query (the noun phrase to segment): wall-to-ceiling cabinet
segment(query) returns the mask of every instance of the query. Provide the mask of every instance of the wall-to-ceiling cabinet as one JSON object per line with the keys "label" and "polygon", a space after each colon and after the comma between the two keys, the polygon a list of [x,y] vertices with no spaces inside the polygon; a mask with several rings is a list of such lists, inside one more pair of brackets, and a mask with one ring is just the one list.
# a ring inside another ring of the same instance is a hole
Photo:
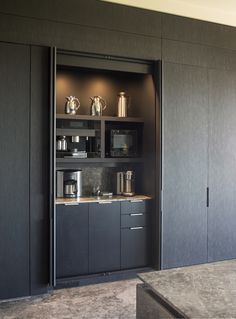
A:
{"label": "wall-to-ceiling cabinet", "polygon": [[236,257],[236,237],[235,233],[236,219],[236,202],[235,195],[236,183],[235,172],[236,156],[235,145],[236,131],[235,127],[236,115],[235,107],[236,95],[236,71],[217,69],[166,62],[163,68],[163,157],[162,214],[162,268],[168,268],[234,258]]}
{"label": "wall-to-ceiling cabinet", "polygon": [[1,299],[14,297],[20,295],[29,295],[29,179],[29,117],[30,99],[29,95],[30,79],[30,47],[17,45],[6,44],[0,43],[0,98],[1,102],[0,135],[1,162],[0,169],[0,200],[1,204],[0,213],[0,232],[1,236],[0,245],[0,280],[1,284],[0,295]]}
{"label": "wall-to-ceiling cabinet", "polygon": [[163,92],[164,96],[163,111],[163,181],[162,191],[163,193],[162,214],[162,268],[182,266],[197,263],[202,263],[207,261],[207,214],[206,199],[207,179],[208,137],[208,96],[207,73],[205,69],[193,66],[170,63],[165,63],[163,67]]}
{"label": "wall-to-ceiling cabinet", "polygon": [[49,217],[48,200],[48,184],[47,180],[48,172],[48,143],[47,128],[49,109],[47,101],[48,93],[48,49],[23,45],[0,43],[0,147],[1,151],[0,170],[0,201],[1,205],[0,212],[0,232],[1,236],[0,245],[0,299],[4,299],[37,294],[47,291],[48,281],[48,221]]}
{"label": "wall-to-ceiling cabinet", "polygon": [[224,70],[212,69],[208,71],[209,85],[209,197],[208,220],[208,255],[209,261],[213,261],[236,258],[236,168],[236,89],[236,70]]}

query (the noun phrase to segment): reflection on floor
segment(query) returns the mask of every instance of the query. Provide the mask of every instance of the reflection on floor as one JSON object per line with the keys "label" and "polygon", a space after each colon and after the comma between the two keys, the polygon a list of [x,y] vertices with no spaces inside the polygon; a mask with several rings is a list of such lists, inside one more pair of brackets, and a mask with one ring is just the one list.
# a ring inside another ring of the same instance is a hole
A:
{"label": "reflection on floor", "polygon": [[54,294],[41,298],[37,298],[12,302],[2,303],[0,305],[0,319],[83,319],[135,319],[136,297],[136,284],[141,282],[137,279],[133,279],[131,280],[126,280],[74,288],[57,290],[52,293]]}

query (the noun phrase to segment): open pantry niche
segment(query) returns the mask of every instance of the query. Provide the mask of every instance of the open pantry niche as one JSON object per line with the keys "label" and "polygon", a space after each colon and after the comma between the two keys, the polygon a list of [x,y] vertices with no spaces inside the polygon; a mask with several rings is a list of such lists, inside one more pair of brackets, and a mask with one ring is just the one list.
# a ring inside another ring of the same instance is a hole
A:
{"label": "open pantry niche", "polygon": [[[122,59],[101,56],[85,56],[65,53],[59,51],[57,57],[56,80],[56,136],[66,136],[68,149],[75,147],[80,151],[85,149],[86,157],[82,158],[73,157],[65,152],[56,152],[56,169],[76,169],[80,168],[87,172],[92,172],[102,167],[106,170],[106,179],[110,168],[112,174],[116,171],[121,171],[127,168],[135,171],[138,192],[155,196],[155,190],[156,140],[156,129],[155,125],[157,96],[155,81],[154,67],[151,62]],[[137,150],[130,155],[123,154],[116,156],[110,152],[110,135],[112,130],[125,132],[136,131]],[[101,96],[106,103],[106,107],[101,116],[91,116],[91,98],[95,96]],[[118,96],[119,92],[124,92],[129,98],[128,117],[118,117]],[[80,100],[80,106],[75,116],[65,114],[66,96],[74,96]],[[72,136],[79,136],[79,144],[73,145]],[[86,185],[86,190],[91,186]],[[90,180],[89,175],[85,179]]]}

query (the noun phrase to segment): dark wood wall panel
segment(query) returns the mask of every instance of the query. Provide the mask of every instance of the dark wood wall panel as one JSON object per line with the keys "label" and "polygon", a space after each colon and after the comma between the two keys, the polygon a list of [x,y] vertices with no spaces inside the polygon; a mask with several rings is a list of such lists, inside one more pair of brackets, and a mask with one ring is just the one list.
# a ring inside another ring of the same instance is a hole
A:
{"label": "dark wood wall panel", "polygon": [[45,0],[17,0],[11,1],[1,0],[0,8],[0,12],[9,14],[18,15],[67,23],[77,24],[121,31],[160,37],[161,35],[161,13],[142,9],[94,0],[49,0],[51,1]]}
{"label": "dark wood wall panel", "polygon": [[203,21],[174,15],[166,14],[162,14],[162,37],[168,39],[193,43],[197,43],[207,45],[232,49],[236,50],[236,28],[219,24]]}
{"label": "dark wood wall panel", "polygon": [[30,85],[29,81],[30,75],[30,52],[29,47],[9,44],[0,44],[0,146],[1,154],[0,177],[0,286],[0,299],[3,299],[29,295],[29,114],[30,104],[29,91]]}
{"label": "dark wood wall panel", "polygon": [[49,49],[40,47],[31,47],[31,99],[30,148],[30,253],[31,293],[32,295],[46,292],[49,279],[49,117],[49,54]]}
{"label": "dark wood wall panel", "polygon": [[207,261],[207,214],[206,199],[207,177],[208,133],[207,115],[208,113],[208,95],[207,72],[205,69],[196,67],[168,63],[164,63],[164,77],[163,86],[164,94],[163,117],[163,170],[162,174],[163,182],[162,188],[163,192],[162,207],[162,268],[169,268],[194,264],[199,263],[203,263]]}
{"label": "dark wood wall panel", "polygon": [[210,202],[208,216],[208,243],[209,261],[213,261],[236,258],[236,169],[236,109],[235,105],[236,97],[236,71],[230,71],[218,72],[218,70],[209,70],[209,118],[210,122],[209,139],[209,176]]}
{"label": "dark wood wall panel", "polygon": [[168,40],[162,40],[162,54],[163,60],[170,62],[199,66],[205,67],[225,69],[236,69],[236,52],[222,48],[219,48],[188,43],[184,42]]}
{"label": "dark wood wall panel", "polygon": [[0,39],[3,41],[50,46],[55,46],[62,49],[114,55],[137,58],[152,59],[159,59],[161,55],[161,40],[153,37],[146,37],[141,35],[118,32],[102,29],[96,29],[77,25],[58,23],[33,19],[29,18],[11,16],[0,14]]}

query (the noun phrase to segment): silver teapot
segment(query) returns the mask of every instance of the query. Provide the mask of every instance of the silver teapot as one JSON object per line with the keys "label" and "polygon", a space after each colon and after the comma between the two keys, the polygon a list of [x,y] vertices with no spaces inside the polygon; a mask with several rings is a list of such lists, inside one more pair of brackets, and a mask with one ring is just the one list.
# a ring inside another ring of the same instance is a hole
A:
{"label": "silver teapot", "polygon": [[104,99],[102,97],[98,96],[93,96],[95,97],[90,97],[91,101],[92,101],[91,106],[91,115],[94,116],[100,116],[102,115],[102,111],[106,109],[106,103]]}
{"label": "silver teapot", "polygon": [[80,102],[79,99],[73,96],[70,96],[66,97],[66,99],[67,100],[65,104],[65,114],[70,114],[75,115],[77,110],[78,110],[80,106]]}

